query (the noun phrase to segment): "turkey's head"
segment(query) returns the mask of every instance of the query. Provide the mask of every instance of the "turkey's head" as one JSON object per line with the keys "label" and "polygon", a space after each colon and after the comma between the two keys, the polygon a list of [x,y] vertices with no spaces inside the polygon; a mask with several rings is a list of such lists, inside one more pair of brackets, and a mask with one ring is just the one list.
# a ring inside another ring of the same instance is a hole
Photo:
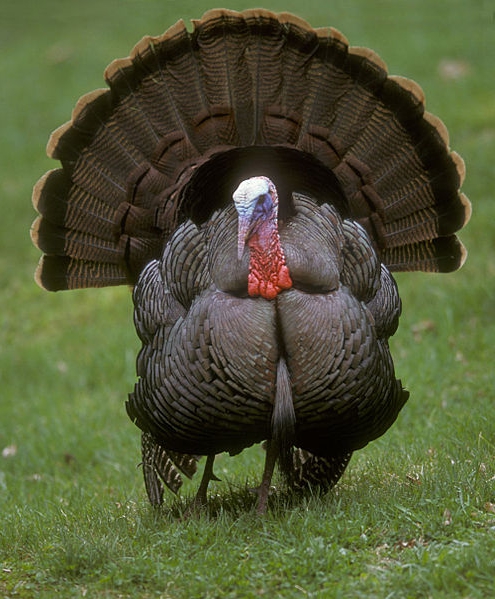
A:
{"label": "turkey's head", "polygon": [[238,259],[241,259],[247,244],[250,251],[250,260],[248,282],[248,294],[253,297],[260,296],[266,299],[273,299],[283,290],[292,287],[292,281],[286,263],[278,231],[278,196],[275,186],[271,180],[263,176],[257,176],[243,181],[232,195],[238,215]]}

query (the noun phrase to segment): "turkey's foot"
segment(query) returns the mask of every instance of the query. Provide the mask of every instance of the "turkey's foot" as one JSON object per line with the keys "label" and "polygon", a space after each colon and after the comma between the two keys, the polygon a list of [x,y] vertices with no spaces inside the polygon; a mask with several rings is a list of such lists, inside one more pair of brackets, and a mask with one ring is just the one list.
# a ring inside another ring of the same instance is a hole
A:
{"label": "turkey's foot", "polygon": [[184,518],[187,518],[200,509],[207,505],[207,492],[209,483],[211,480],[215,481],[219,481],[221,480],[214,474],[213,469],[215,454],[207,456],[204,470],[198,490],[193,501],[184,514]]}

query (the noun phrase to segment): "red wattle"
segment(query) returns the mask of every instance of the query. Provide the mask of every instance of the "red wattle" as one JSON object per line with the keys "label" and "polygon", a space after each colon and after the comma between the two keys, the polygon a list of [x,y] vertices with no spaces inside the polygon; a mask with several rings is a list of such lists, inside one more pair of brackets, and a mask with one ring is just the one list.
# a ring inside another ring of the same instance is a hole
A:
{"label": "red wattle", "polygon": [[292,280],[289,273],[277,228],[277,221],[276,216],[259,224],[257,230],[251,234],[247,243],[250,250],[250,259],[248,279],[248,294],[252,297],[260,296],[269,300],[275,299],[280,292],[292,287]]}
{"label": "red wattle", "polygon": [[260,268],[260,264],[252,260],[250,266],[250,271],[248,277],[248,294],[252,297],[260,296],[269,300],[274,299],[282,290],[292,288],[292,280],[285,262],[276,264],[272,262],[263,266],[266,268]]}

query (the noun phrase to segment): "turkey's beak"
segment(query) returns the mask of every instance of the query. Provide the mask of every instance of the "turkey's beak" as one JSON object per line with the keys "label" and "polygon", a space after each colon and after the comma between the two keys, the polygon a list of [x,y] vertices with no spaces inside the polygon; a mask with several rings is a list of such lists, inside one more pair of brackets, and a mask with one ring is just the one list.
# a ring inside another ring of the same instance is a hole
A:
{"label": "turkey's beak", "polygon": [[243,216],[239,216],[238,221],[238,260],[241,260],[245,250],[246,242],[250,234],[251,228],[250,218]]}

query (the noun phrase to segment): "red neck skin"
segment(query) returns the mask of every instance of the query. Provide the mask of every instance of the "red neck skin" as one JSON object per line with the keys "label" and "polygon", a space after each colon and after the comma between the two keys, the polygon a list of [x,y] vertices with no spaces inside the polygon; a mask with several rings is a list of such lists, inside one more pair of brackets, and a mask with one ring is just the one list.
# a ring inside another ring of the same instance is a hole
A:
{"label": "red neck skin", "polygon": [[250,236],[248,243],[250,250],[250,260],[248,280],[248,294],[252,297],[260,296],[269,300],[275,299],[281,291],[292,287],[292,282],[286,262],[275,221],[269,219],[259,225],[255,233]]}

